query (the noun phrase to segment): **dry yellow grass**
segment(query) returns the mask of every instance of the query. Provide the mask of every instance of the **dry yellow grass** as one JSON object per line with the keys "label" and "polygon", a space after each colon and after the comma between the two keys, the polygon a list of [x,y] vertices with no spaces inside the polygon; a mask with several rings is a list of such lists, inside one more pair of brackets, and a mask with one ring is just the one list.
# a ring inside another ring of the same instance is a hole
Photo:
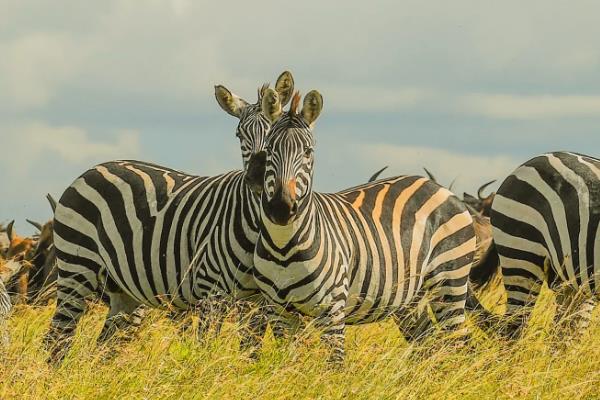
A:
{"label": "dry yellow grass", "polygon": [[326,351],[319,345],[317,335],[310,335],[298,344],[278,344],[268,335],[260,362],[250,362],[237,349],[238,338],[233,324],[228,324],[219,338],[203,346],[196,343],[192,333],[180,334],[176,325],[163,317],[161,312],[153,312],[135,341],[122,347],[116,359],[103,359],[103,352],[95,347],[95,339],[102,325],[105,309],[98,305],[83,319],[72,351],[62,367],[55,370],[47,366],[41,342],[53,310],[52,306],[40,309],[19,308],[10,320],[12,343],[6,354],[0,355],[0,399],[205,399],[428,399],[600,399],[600,325],[596,315],[589,331],[571,348],[556,352],[550,327],[554,308],[551,296],[546,293],[540,301],[524,338],[512,345],[476,332],[473,346],[458,349],[446,347],[438,339],[435,345],[427,344],[422,348],[412,348],[403,340],[392,322],[349,328],[347,338],[347,359],[345,367],[339,370],[328,369],[325,363]]}

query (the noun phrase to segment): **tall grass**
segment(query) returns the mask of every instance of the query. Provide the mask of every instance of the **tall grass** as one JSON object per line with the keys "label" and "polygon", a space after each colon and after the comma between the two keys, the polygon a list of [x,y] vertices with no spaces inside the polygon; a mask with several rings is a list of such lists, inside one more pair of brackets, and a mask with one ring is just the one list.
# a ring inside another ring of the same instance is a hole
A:
{"label": "tall grass", "polygon": [[446,344],[441,336],[418,347],[407,345],[391,321],[349,328],[347,334],[347,361],[342,369],[330,369],[326,364],[327,352],[319,343],[317,333],[309,333],[295,343],[278,343],[268,334],[260,360],[254,363],[238,350],[238,336],[234,323],[227,324],[219,337],[203,345],[197,344],[192,332],[181,333],[178,326],[164,317],[162,312],[154,311],[145,322],[137,339],[120,347],[116,357],[107,357],[108,351],[95,347],[95,340],[101,328],[106,309],[95,305],[82,321],[71,353],[59,369],[47,367],[41,341],[52,314],[53,306],[35,309],[27,307],[17,309],[10,321],[12,342],[8,351],[0,356],[0,399],[246,399],[488,399],[589,399],[600,398],[600,325],[596,314],[589,331],[570,348],[559,350],[550,325],[554,310],[553,297],[546,292],[541,298],[523,339],[511,344],[487,336],[475,329],[473,344],[460,348]]}

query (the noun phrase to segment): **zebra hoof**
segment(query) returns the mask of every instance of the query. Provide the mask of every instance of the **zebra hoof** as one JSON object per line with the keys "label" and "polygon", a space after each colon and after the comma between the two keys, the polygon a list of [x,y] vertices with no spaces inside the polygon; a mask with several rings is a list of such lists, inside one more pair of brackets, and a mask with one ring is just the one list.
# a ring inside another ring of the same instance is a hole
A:
{"label": "zebra hoof", "polygon": [[342,369],[344,365],[345,357],[344,351],[334,350],[329,356],[327,360],[327,364],[328,368],[337,370]]}

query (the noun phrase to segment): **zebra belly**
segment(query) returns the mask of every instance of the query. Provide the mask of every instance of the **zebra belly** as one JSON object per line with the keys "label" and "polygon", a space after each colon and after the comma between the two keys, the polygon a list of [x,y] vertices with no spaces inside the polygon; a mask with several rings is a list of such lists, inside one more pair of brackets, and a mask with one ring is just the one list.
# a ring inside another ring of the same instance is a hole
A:
{"label": "zebra belly", "polygon": [[[329,294],[330,288],[334,286],[334,282],[342,282],[344,273],[341,269],[327,277],[322,277],[306,282],[299,282],[297,276],[308,276],[306,270],[308,266],[304,263],[292,263],[284,267],[275,261],[267,261],[259,257],[255,260],[256,282],[263,295],[274,303],[286,309],[293,309],[307,316],[318,317],[332,305],[333,301]],[[409,304],[413,303],[416,296],[420,289],[419,282],[415,279],[413,292],[408,295],[399,295],[392,298],[379,294],[379,285],[371,284],[366,292],[362,289],[362,280],[353,282],[349,289],[346,304],[344,308],[346,315],[345,321],[350,324],[371,322],[384,319]]]}

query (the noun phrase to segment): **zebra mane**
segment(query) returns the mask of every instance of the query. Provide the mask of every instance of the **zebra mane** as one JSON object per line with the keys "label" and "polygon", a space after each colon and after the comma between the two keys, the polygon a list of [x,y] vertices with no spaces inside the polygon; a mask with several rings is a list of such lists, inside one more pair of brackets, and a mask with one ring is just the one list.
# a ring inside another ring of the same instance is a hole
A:
{"label": "zebra mane", "polygon": [[301,99],[300,92],[296,91],[293,96],[292,98],[290,107],[289,111],[289,115],[293,117],[293,116],[297,115],[297,112],[299,104]]}
{"label": "zebra mane", "polygon": [[269,87],[270,85],[270,83],[266,82],[268,83],[264,83],[261,87],[259,87],[257,91],[258,93],[258,99],[257,104],[260,105],[265,92]]}

